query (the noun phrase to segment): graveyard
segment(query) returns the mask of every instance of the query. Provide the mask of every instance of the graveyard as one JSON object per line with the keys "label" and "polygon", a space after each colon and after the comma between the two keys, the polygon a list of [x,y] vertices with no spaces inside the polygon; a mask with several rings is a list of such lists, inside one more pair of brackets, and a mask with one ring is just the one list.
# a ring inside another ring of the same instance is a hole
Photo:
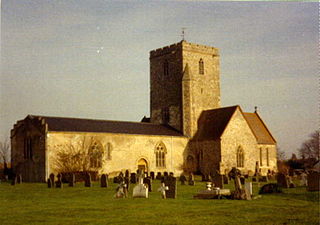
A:
{"label": "graveyard", "polygon": [[[152,180],[152,190],[148,194],[148,198],[133,198],[133,190],[136,185],[130,184],[126,198],[116,198],[116,190],[119,185],[109,178],[107,187],[101,187],[102,183],[95,181],[88,185],[83,182],[77,182],[73,185],[63,184],[63,188],[49,188],[47,183],[24,183],[13,185],[9,182],[0,182],[0,196],[1,204],[0,208],[1,224],[318,224],[319,218],[319,191],[307,191],[306,186],[299,186],[299,182],[295,180],[292,181],[297,184],[295,188],[282,188],[283,193],[258,194],[259,189],[268,182],[252,182],[253,194],[254,198],[249,200],[213,199],[195,199],[194,196],[202,190],[206,189],[207,182],[202,182],[200,176],[195,176],[194,185],[183,185],[177,180],[176,193],[176,199],[170,198],[164,199],[159,190],[161,184],[160,180]],[[223,187],[234,191],[234,183],[231,181]],[[269,180],[269,183],[277,183],[277,180]]]}

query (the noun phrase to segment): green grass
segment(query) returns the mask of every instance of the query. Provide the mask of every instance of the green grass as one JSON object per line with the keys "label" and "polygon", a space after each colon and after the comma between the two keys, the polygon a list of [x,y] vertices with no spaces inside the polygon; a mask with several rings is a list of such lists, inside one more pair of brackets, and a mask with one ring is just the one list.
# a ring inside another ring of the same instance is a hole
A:
{"label": "green grass", "polygon": [[[116,185],[110,182],[108,188],[100,188],[98,183],[94,183],[93,187],[89,188],[84,187],[83,183],[77,183],[74,188],[64,185],[64,189],[48,189],[46,184],[28,183],[12,186],[8,183],[0,183],[0,224],[203,224],[300,224],[319,224],[319,192],[307,192],[305,187],[299,187],[292,189],[284,189],[284,193],[264,195],[260,198],[252,201],[234,200],[205,200],[193,199],[193,195],[205,188],[205,183],[196,180],[196,186],[182,186],[178,183],[178,199],[161,199],[160,193],[156,191],[160,184],[158,180],[153,182],[153,192],[149,193],[149,199],[132,199],[132,184],[130,188],[130,197],[126,199],[114,199]],[[258,192],[258,185],[254,182],[254,195]],[[233,189],[233,185],[229,184],[227,188]]]}

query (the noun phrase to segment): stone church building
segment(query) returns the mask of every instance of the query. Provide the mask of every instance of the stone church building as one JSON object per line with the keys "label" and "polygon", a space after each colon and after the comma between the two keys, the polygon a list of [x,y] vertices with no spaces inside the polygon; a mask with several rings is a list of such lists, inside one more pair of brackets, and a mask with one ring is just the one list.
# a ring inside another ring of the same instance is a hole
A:
{"label": "stone church building", "polygon": [[258,163],[262,174],[266,174],[268,170],[276,171],[277,152],[276,141],[257,112],[251,113],[243,112],[240,106],[221,107],[220,100],[220,79],[219,52],[217,48],[190,43],[183,41],[169,46],[154,50],[150,52],[150,117],[144,117],[141,122],[127,122],[29,115],[24,119],[17,122],[11,131],[12,161],[12,167],[15,173],[21,173],[25,181],[38,182],[43,182],[48,178],[50,173],[68,172],[78,167],[112,175],[128,169],[134,173],[138,168],[150,172],[172,172],[177,176],[183,172],[198,171],[205,175],[218,171],[222,174],[227,173],[233,167],[240,169],[244,174],[253,173]]}

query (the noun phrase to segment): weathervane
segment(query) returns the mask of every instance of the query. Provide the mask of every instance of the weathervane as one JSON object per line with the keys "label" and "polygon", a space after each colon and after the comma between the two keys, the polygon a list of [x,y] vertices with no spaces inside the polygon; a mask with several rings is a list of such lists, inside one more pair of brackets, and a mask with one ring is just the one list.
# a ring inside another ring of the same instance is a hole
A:
{"label": "weathervane", "polygon": [[186,28],[184,27],[180,28],[182,29],[182,33],[181,35],[183,42],[185,39],[185,32]]}

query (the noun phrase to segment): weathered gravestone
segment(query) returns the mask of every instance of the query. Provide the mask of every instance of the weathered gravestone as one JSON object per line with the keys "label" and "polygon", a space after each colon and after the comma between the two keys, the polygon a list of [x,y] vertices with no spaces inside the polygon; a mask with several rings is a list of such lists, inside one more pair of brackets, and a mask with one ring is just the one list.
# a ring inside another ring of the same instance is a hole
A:
{"label": "weathered gravestone", "polygon": [[193,186],[195,185],[194,177],[193,173],[189,173],[188,181],[188,185]]}
{"label": "weathered gravestone", "polygon": [[91,181],[91,177],[90,173],[86,173],[85,176],[85,184],[84,182],[85,187],[91,187],[92,185]]}
{"label": "weathered gravestone", "polygon": [[63,176],[59,173],[57,176],[57,180],[58,179],[55,183],[56,188],[63,188],[62,177]]}
{"label": "weathered gravestone", "polygon": [[179,180],[181,183],[181,185],[185,185],[185,183],[187,180],[186,176],[182,174],[181,174],[179,178]]}
{"label": "weathered gravestone", "polygon": [[137,185],[133,188],[133,198],[148,198],[148,189],[145,185],[144,183],[143,185],[143,176],[139,176],[139,181]]}
{"label": "weathered gravestone", "polygon": [[103,187],[108,187],[108,178],[106,174],[102,174],[100,180],[100,186]]}
{"label": "weathered gravestone", "polygon": [[153,181],[155,178],[155,174],[152,170],[150,173],[150,176]]}
{"label": "weathered gravestone", "polygon": [[47,179],[47,184],[48,188],[52,188],[53,187],[52,182],[50,178]]}
{"label": "weathered gravestone", "polygon": [[172,176],[168,176],[166,180],[164,180],[164,185],[168,187],[168,190],[166,190],[166,198],[176,198],[177,196],[177,180],[176,178]]}
{"label": "weathered gravestone", "polygon": [[240,182],[243,186],[245,183],[245,177],[244,176],[240,176]]}
{"label": "weathered gravestone", "polygon": [[307,181],[308,185],[307,188],[308,191],[319,191],[320,179],[319,180],[320,176],[320,173],[316,171],[310,171],[307,177]]}
{"label": "weathered gravestone", "polygon": [[229,184],[229,180],[227,175],[223,175],[223,180],[224,184]]}
{"label": "weathered gravestone", "polygon": [[17,183],[20,184],[22,183],[22,176],[23,175],[19,174],[17,176]]}
{"label": "weathered gravestone", "polygon": [[307,174],[303,172],[300,174],[300,186],[307,186]]}
{"label": "weathered gravestone", "polygon": [[162,177],[161,172],[158,172],[156,176],[157,181],[158,180],[162,180]]}
{"label": "weathered gravestone", "polygon": [[223,176],[219,174],[217,174],[212,177],[212,182],[213,182],[215,187],[220,187],[218,188],[223,189]]}
{"label": "weathered gravestone", "polygon": [[161,183],[161,185],[158,189],[159,192],[161,192],[161,195],[163,199],[166,199],[166,191],[169,189],[168,186],[165,186],[165,183]]}
{"label": "weathered gravestone", "polygon": [[130,180],[130,181],[132,184],[136,184],[137,180],[137,178],[136,173],[131,173]]}
{"label": "weathered gravestone", "polygon": [[282,187],[283,188],[289,188],[289,183],[286,175],[282,173],[278,173],[277,176],[277,182],[278,186]]}
{"label": "weathered gravestone", "polygon": [[235,199],[244,200],[251,200],[251,196],[248,194],[246,190],[242,188],[240,180],[241,172],[237,168],[233,167],[231,171],[230,171],[228,175],[233,179],[234,179],[235,190],[232,197]]}
{"label": "weathered gravestone", "polygon": [[69,176],[69,187],[74,187],[75,185],[75,174],[73,173],[72,172]]}
{"label": "weathered gravestone", "polygon": [[113,179],[113,183],[119,183],[118,176],[115,176]]}
{"label": "weathered gravestone", "polygon": [[164,172],[164,175],[162,176],[167,177],[169,176],[168,173],[169,172]]}
{"label": "weathered gravestone", "polygon": [[122,182],[117,186],[116,191],[115,198],[124,198],[128,197],[127,187],[126,186],[125,182]]}
{"label": "weathered gravestone", "polygon": [[149,192],[152,192],[152,182],[151,178],[143,178],[143,182],[146,186],[147,187]]}
{"label": "weathered gravestone", "polygon": [[51,181],[52,187],[54,187],[55,181],[55,176],[52,172],[49,176],[49,177]]}

